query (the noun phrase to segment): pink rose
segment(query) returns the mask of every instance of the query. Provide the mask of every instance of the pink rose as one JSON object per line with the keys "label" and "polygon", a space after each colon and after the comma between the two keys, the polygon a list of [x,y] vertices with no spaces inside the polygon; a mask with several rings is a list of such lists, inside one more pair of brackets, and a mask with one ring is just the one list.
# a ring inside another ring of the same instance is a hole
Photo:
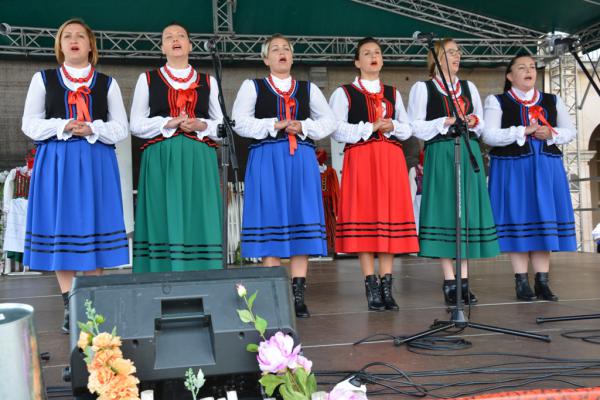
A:
{"label": "pink rose", "polygon": [[288,364],[288,367],[295,370],[296,368],[301,367],[309,374],[311,373],[311,369],[313,364],[312,361],[311,361],[306,358],[302,356],[298,356],[295,361],[296,362],[292,365]]}
{"label": "pink rose", "polygon": [[347,390],[349,389],[335,387],[328,395],[327,400],[367,400],[366,394],[358,390],[357,391]]}
{"label": "pink rose", "polygon": [[285,372],[289,365],[296,365],[298,354],[300,351],[300,344],[294,348],[293,338],[279,331],[267,340],[260,343],[259,346],[257,358],[261,370],[265,373],[274,373]]}

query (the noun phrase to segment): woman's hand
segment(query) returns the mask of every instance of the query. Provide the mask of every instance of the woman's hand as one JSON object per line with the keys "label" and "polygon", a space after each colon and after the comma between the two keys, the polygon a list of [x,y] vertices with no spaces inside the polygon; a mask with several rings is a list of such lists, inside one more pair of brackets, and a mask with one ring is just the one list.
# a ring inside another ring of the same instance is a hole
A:
{"label": "woman's hand", "polygon": [[453,125],[456,121],[456,117],[447,117],[445,121],[444,122],[444,127],[447,127]]}
{"label": "woman's hand", "polygon": [[207,129],[208,126],[207,123],[196,118],[188,118],[188,119],[182,122],[179,126],[183,131],[187,133],[196,132],[201,132]]}
{"label": "woman's hand", "polygon": [[288,120],[280,120],[282,121],[277,121],[274,125],[275,130],[280,131],[278,130],[286,129],[290,123],[292,121]]}
{"label": "woman's hand", "polygon": [[530,135],[535,133],[540,127],[536,121],[534,124],[530,125],[525,127],[525,135]]}
{"label": "woman's hand", "polygon": [[289,125],[287,127],[286,132],[289,134],[297,135],[302,133],[302,126],[300,121],[294,120],[290,121]]}
{"label": "woman's hand", "polygon": [[187,115],[183,115],[170,119],[165,126],[165,128],[170,129],[176,128],[180,126],[181,123],[187,120]]}
{"label": "woman's hand", "polygon": [[542,140],[547,140],[552,138],[553,137],[552,132],[547,126],[539,126],[537,130],[535,131],[534,136],[536,138]]}

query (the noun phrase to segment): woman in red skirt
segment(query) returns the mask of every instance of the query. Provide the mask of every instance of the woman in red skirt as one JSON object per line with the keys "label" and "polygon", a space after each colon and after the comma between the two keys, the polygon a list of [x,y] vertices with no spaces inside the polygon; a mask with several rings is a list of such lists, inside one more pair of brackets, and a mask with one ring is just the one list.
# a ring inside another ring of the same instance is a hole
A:
{"label": "woman in red skirt", "polygon": [[[392,271],[394,254],[419,252],[419,248],[413,212],[406,164],[401,142],[411,136],[411,127],[399,93],[394,87],[382,84],[378,77],[383,64],[381,47],[376,39],[364,38],[358,43],[354,62],[360,73],[353,83],[341,86],[331,95],[330,104],[339,123],[334,139],[345,144],[340,203],[336,233],[336,251],[343,253],[357,253],[365,280],[366,293],[369,311],[397,310],[398,306],[392,295]],[[375,254],[379,260],[379,280],[375,274]]]}

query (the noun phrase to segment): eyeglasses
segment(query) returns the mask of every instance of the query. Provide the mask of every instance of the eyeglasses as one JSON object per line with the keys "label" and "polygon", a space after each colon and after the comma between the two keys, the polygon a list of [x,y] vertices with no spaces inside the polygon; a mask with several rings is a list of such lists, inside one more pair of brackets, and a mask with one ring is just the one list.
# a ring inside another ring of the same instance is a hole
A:
{"label": "eyeglasses", "polygon": [[462,51],[457,49],[449,49],[445,50],[446,54],[452,57],[457,56],[457,55],[460,56],[462,55]]}

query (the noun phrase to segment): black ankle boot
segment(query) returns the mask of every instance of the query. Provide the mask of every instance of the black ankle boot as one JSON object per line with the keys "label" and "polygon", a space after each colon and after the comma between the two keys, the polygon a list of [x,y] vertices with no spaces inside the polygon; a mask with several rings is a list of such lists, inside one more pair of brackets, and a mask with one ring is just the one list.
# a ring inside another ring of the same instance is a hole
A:
{"label": "black ankle boot", "polygon": [[518,300],[527,301],[532,301],[536,300],[536,296],[530,286],[528,279],[528,273],[516,273],[515,276],[516,292],[516,296]]}
{"label": "black ankle boot", "polygon": [[382,277],[380,277],[381,296],[386,310],[399,310],[399,308],[393,297],[392,292],[392,274],[386,274]]}
{"label": "black ankle boot", "polygon": [[478,300],[475,295],[471,292],[469,287],[468,278],[463,278],[461,281],[461,286],[462,298],[464,303],[467,304],[473,305],[478,303]]}
{"label": "black ankle boot", "polygon": [[61,328],[62,332],[66,334],[69,334],[69,330],[70,326],[69,321],[69,292],[62,293],[62,294],[64,309],[64,317],[63,324]]}
{"label": "black ankle boot", "polygon": [[448,305],[452,305],[456,304],[456,288],[457,290],[456,281],[454,280],[444,280],[443,287],[442,286],[444,296],[445,304]]}
{"label": "black ankle boot", "polygon": [[295,314],[297,318],[307,318],[311,316],[304,302],[304,294],[306,286],[306,278],[301,277],[297,277],[292,279],[292,290],[294,298]]}
{"label": "black ankle boot", "polygon": [[539,300],[543,300],[554,301],[558,301],[558,297],[555,295],[553,293],[548,285],[549,280],[548,273],[539,273],[539,272],[535,274],[535,282],[534,286],[535,294]]}
{"label": "black ankle boot", "polygon": [[382,299],[381,292],[378,279],[375,275],[369,275],[365,277],[365,285],[366,295],[368,303],[368,309],[375,311],[381,311],[385,310],[385,306]]}

